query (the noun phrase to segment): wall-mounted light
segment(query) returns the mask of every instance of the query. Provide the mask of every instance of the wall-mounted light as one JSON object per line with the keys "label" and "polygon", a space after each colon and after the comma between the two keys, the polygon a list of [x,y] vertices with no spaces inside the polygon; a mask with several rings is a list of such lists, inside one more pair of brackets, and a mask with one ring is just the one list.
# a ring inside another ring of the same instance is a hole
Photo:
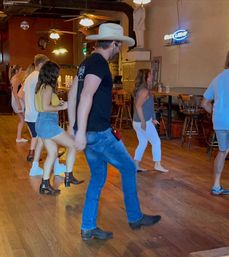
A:
{"label": "wall-mounted light", "polygon": [[52,32],[49,36],[50,38],[54,40],[58,40],[60,37],[60,35],[56,32]]}
{"label": "wall-mounted light", "polygon": [[132,1],[136,4],[142,5],[147,4],[151,2],[151,0],[134,0]]}
{"label": "wall-mounted light", "polygon": [[87,43],[85,42],[83,43],[82,52],[84,56],[86,56],[88,52]]}
{"label": "wall-mounted light", "polygon": [[51,52],[54,53],[56,55],[62,55],[67,53],[69,51],[65,48],[64,48],[60,47],[62,48],[55,49]]}
{"label": "wall-mounted light", "polygon": [[92,26],[94,23],[92,19],[88,18],[82,18],[79,23],[79,24],[83,26],[88,27]]}
{"label": "wall-mounted light", "polygon": [[24,22],[23,20],[20,24],[20,28],[24,30],[28,30],[29,28],[30,27],[28,22],[24,20]]}
{"label": "wall-mounted light", "polygon": [[0,11],[0,18],[4,18],[8,15],[6,14],[2,11]]}

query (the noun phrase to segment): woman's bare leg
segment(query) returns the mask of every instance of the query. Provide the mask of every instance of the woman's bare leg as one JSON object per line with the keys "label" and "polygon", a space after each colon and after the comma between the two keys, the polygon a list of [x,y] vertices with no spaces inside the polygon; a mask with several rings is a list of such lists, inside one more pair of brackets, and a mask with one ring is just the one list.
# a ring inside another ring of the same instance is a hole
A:
{"label": "woman's bare leg", "polygon": [[79,181],[74,177],[72,172],[75,161],[75,157],[76,151],[74,141],[73,139],[68,133],[64,132],[62,134],[52,138],[56,143],[65,147],[67,147],[67,154],[66,163],[67,169],[65,175],[65,186],[69,188],[70,184],[74,184],[76,185],[81,183],[84,181]]}
{"label": "woman's bare leg", "polygon": [[75,158],[76,152],[73,138],[68,134],[69,133],[64,132],[63,133],[51,139],[57,143],[55,144],[61,145],[67,148],[67,153],[66,164],[67,168],[66,172],[72,172],[75,161]]}
{"label": "woman's bare leg", "polygon": [[22,132],[24,124],[24,114],[22,113],[17,113],[19,120],[17,128],[17,135],[16,139],[20,140],[21,138],[22,140]]}
{"label": "woman's bare leg", "polygon": [[43,179],[46,180],[50,178],[50,174],[53,167],[55,161],[57,157],[57,144],[51,139],[44,139],[42,140],[46,149],[47,153],[47,155],[46,159],[44,163],[44,168]]}

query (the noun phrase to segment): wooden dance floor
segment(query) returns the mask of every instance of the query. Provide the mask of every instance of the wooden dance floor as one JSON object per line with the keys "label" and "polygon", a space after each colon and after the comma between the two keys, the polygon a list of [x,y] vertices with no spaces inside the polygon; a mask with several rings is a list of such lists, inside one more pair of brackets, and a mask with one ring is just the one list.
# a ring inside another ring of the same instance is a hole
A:
{"label": "wooden dance floor", "polygon": [[[205,148],[192,145],[191,149],[181,148],[179,140],[162,141],[163,165],[171,170],[166,175],[152,170],[151,153],[149,146],[146,150],[143,161],[143,167],[151,170],[137,175],[139,195],[143,212],[150,214],[160,214],[162,218],[161,222],[152,227],[144,228],[138,231],[133,231],[129,228],[124,207],[119,173],[113,167],[109,167],[109,173],[106,185],[102,193],[99,209],[98,227],[115,232],[113,240],[103,241],[93,240],[89,242],[82,242],[80,234],[81,217],[85,194],[89,178],[89,170],[85,159],[82,153],[77,154],[77,160],[73,171],[79,179],[85,179],[85,184],[64,188],[62,177],[55,177],[54,182],[61,190],[61,194],[57,197],[40,195],[37,191],[42,177],[29,177],[30,164],[26,162],[26,157],[29,147],[29,143],[16,144],[15,141],[17,121],[17,117],[2,115],[0,119],[0,160],[1,168],[0,191],[0,257],[122,257],[188,257],[190,253],[200,251],[229,246],[229,196],[219,197],[212,197],[209,192],[212,181],[213,158],[209,161]],[[123,130],[123,140],[132,156],[137,143],[135,135],[133,130]],[[226,162],[222,183],[225,187],[229,188],[229,161]],[[25,128],[25,137],[29,135]],[[42,161],[46,158],[43,152]]]}

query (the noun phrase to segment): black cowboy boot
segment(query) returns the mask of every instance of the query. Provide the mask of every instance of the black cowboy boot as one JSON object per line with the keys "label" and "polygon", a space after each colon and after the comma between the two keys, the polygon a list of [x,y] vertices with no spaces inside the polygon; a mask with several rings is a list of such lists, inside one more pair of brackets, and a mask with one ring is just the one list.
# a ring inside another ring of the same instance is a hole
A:
{"label": "black cowboy boot", "polygon": [[50,183],[49,179],[46,180],[42,179],[42,183],[41,183],[39,191],[41,193],[39,194],[55,195],[59,194],[60,192],[60,190],[58,189],[54,189],[50,184]]}
{"label": "black cowboy boot", "polygon": [[86,241],[89,240],[94,239],[105,240],[113,238],[113,232],[107,231],[105,231],[97,227],[95,229],[87,230],[81,230],[81,234],[82,240]]}
{"label": "black cowboy boot", "polygon": [[83,180],[80,181],[78,180],[74,177],[72,172],[65,172],[65,177],[64,184],[65,182],[65,187],[70,187],[70,185],[71,183],[75,185],[80,184],[84,182]]}

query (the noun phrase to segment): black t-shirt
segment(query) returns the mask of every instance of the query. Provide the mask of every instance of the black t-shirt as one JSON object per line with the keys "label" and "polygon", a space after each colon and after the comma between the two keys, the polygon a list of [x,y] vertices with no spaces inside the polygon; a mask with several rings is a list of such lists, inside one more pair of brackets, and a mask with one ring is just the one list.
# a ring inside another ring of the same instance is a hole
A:
{"label": "black t-shirt", "polygon": [[79,68],[78,75],[78,88],[76,110],[76,121],[74,125],[74,130],[77,130],[77,111],[81,93],[84,85],[84,79],[87,74],[92,74],[98,76],[102,80],[97,90],[94,95],[93,100],[92,107],[89,114],[87,126],[87,131],[104,131],[110,127],[110,120],[112,109],[112,78],[108,63],[103,56],[97,53],[93,53],[93,54],[82,62]]}

